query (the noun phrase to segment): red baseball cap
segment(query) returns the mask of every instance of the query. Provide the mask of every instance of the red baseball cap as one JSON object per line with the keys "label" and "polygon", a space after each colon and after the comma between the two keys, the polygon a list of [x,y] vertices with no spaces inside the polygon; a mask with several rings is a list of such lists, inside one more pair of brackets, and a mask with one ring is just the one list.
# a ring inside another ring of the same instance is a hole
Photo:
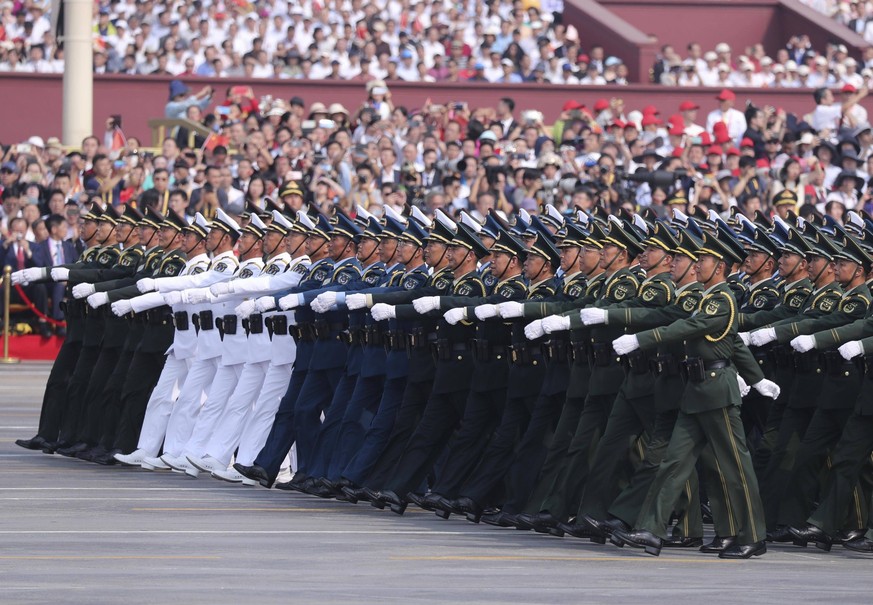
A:
{"label": "red baseball cap", "polygon": [[723,149],[718,145],[712,145],[707,149],[706,154],[707,155],[722,155],[723,153]]}
{"label": "red baseball cap", "polygon": [[652,114],[648,114],[643,117],[641,121],[641,124],[643,127],[651,125],[661,125],[662,121]]}
{"label": "red baseball cap", "polygon": [[567,100],[562,107],[562,111],[568,111],[578,109],[584,106],[574,100]]}
{"label": "red baseball cap", "polygon": [[672,152],[671,155],[673,157],[681,157],[684,151],[684,149],[680,147],[675,147]]}
{"label": "red baseball cap", "polygon": [[731,91],[727,89],[722,89],[716,99],[721,101],[734,100],[736,99],[736,94]]}
{"label": "red baseball cap", "polygon": [[643,115],[656,115],[660,113],[660,112],[656,106],[652,105],[647,105],[642,111]]}
{"label": "red baseball cap", "polygon": [[682,102],[679,106],[679,111],[686,111],[699,109],[700,107],[699,105],[689,100],[687,100]]}
{"label": "red baseball cap", "polygon": [[610,128],[615,127],[623,129],[626,127],[626,123],[618,119],[614,119],[609,125]]}
{"label": "red baseball cap", "polygon": [[604,98],[600,98],[594,103],[593,108],[596,111],[601,111],[607,109],[609,106],[609,101]]}
{"label": "red baseball cap", "polygon": [[841,91],[845,93],[852,93],[857,92],[857,91],[856,87],[851,84],[847,83],[842,87]]}
{"label": "red baseball cap", "polygon": [[728,148],[726,152],[725,152],[727,156],[740,156],[741,154],[740,150],[733,146]]}
{"label": "red baseball cap", "polygon": [[754,147],[754,143],[751,138],[746,137],[741,140],[740,144],[740,148]]}
{"label": "red baseball cap", "polygon": [[731,137],[729,135],[726,131],[721,131],[715,134],[715,138],[714,143],[719,145],[722,144],[727,143],[731,141]]}
{"label": "red baseball cap", "polygon": [[581,63],[582,62],[586,63],[586,64],[590,62],[590,57],[586,54],[582,54],[577,56],[577,63]]}
{"label": "red baseball cap", "polygon": [[669,136],[682,136],[685,132],[684,128],[680,125],[672,125],[668,132]]}

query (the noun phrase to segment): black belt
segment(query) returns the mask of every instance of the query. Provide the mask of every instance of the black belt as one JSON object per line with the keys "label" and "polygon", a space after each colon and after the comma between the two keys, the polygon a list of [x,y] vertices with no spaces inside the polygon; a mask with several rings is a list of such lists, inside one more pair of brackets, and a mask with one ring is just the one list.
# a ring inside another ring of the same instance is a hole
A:
{"label": "black belt", "polygon": [[730,360],[716,360],[712,361],[704,361],[704,370],[714,370],[726,368],[730,365]]}

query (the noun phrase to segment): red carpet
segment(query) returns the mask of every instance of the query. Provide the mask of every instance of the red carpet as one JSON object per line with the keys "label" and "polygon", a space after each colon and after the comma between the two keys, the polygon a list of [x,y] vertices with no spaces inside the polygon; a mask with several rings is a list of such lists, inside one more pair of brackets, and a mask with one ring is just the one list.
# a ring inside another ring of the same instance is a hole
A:
{"label": "red carpet", "polygon": [[[53,361],[56,357],[59,350],[63,342],[63,338],[55,336],[47,339],[37,335],[24,335],[22,336],[10,336],[9,345],[9,355],[23,360],[31,361],[40,360]],[[2,355],[2,341],[0,341],[0,355]]]}

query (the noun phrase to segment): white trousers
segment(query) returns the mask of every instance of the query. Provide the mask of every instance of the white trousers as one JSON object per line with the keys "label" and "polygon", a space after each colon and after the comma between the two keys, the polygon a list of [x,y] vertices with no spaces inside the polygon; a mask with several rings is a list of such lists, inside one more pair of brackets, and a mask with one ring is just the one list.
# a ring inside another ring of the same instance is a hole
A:
{"label": "white trousers", "polygon": [[179,456],[183,447],[189,438],[202,404],[204,395],[208,396],[217,370],[219,358],[214,357],[209,359],[196,358],[190,366],[188,373],[172,411],[166,430],[163,449],[165,453],[175,457]]}
{"label": "white trousers", "polygon": [[154,457],[158,455],[163,442],[171,412],[176,398],[188,372],[190,359],[177,359],[174,354],[170,353],[167,358],[159,379],[150,396],[144,418],[137,447],[145,452],[147,456]]}
{"label": "white trousers", "polygon": [[200,457],[202,453],[236,388],[243,372],[245,363],[229,365],[219,365],[208,396],[205,402],[201,407],[188,439],[181,449],[183,456]]}
{"label": "white trousers", "polygon": [[[259,396],[246,418],[239,438],[236,462],[245,465],[251,465],[266,442],[274,421],[281,399],[287,390],[291,376],[293,363],[278,365],[269,365]],[[229,452],[226,445],[224,450],[214,452],[210,450],[209,454],[220,460],[229,460],[235,446],[229,444]]]}

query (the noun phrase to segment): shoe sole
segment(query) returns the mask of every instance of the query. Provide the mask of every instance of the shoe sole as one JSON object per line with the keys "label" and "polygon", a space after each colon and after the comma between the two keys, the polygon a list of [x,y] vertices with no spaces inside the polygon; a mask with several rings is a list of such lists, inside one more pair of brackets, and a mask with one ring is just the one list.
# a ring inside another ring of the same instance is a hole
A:
{"label": "shoe sole", "polygon": [[205,465],[201,465],[196,462],[190,457],[185,457],[191,465],[195,467],[198,471],[206,473],[212,473],[214,469]]}
{"label": "shoe sole", "polygon": [[243,479],[239,479],[239,480],[227,478],[212,472],[211,475],[213,478],[230,483],[236,484],[239,483],[243,483]]}

